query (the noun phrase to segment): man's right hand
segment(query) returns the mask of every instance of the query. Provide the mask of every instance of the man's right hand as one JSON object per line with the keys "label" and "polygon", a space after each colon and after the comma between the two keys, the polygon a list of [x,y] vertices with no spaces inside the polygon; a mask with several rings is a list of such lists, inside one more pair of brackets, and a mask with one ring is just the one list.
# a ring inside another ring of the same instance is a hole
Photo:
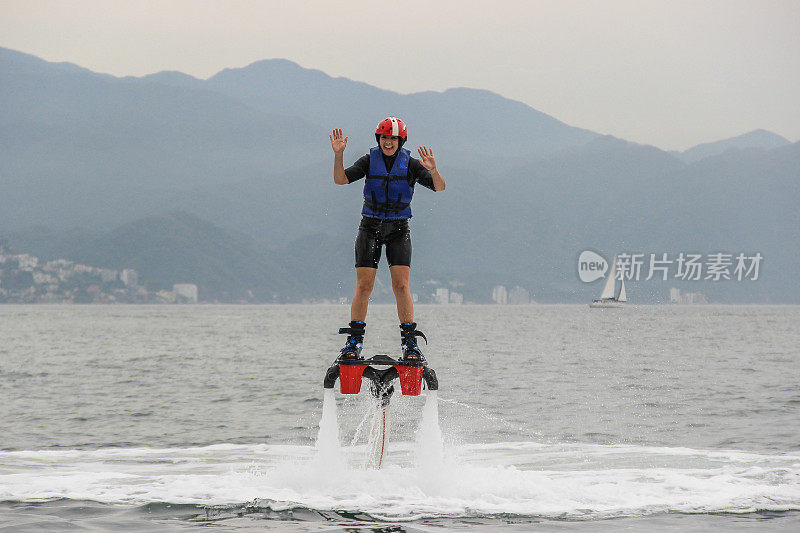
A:
{"label": "man's right hand", "polygon": [[337,154],[342,153],[346,147],[347,142],[348,138],[343,136],[341,129],[334,129],[330,136],[331,144],[333,151]]}

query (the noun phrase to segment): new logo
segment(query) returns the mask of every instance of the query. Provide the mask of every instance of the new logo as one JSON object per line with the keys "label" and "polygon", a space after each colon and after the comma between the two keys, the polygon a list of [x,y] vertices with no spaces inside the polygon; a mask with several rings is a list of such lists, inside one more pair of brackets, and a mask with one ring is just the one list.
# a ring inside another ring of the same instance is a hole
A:
{"label": "new logo", "polygon": [[590,250],[586,250],[580,253],[578,260],[578,273],[579,277],[582,282],[589,283],[603,277],[608,270],[609,266],[607,261],[600,255]]}

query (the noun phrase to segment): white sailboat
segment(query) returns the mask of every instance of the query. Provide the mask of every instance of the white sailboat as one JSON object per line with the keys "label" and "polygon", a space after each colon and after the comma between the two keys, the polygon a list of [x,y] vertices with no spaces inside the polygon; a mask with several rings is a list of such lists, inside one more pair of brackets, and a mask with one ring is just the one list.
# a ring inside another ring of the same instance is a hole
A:
{"label": "white sailboat", "polygon": [[617,263],[616,256],[614,256],[610,271],[602,292],[599,298],[592,301],[589,305],[592,308],[616,308],[623,307],[627,300],[624,279],[621,280],[619,294],[616,296],[616,265]]}

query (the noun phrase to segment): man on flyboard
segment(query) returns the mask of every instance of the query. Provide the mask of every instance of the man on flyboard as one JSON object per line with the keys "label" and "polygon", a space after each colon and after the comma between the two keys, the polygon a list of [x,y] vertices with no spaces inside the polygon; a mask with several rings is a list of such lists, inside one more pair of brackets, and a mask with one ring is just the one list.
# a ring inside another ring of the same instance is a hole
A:
{"label": "man on flyboard", "polygon": [[349,334],[346,343],[340,354],[339,360],[360,360],[369,298],[372,292],[382,249],[385,245],[401,331],[402,361],[425,363],[425,359],[416,342],[418,335],[427,340],[414,321],[413,303],[410,289],[411,241],[408,221],[411,217],[411,201],[416,183],[435,191],[445,190],[445,180],[438,170],[432,150],[424,146],[417,148],[421,159],[415,159],[403,145],[407,139],[407,130],[403,121],[395,117],[388,117],[378,124],[375,135],[378,145],[348,168],[344,169],[343,154],[348,138],[343,136],[341,129],[335,129],[329,137],[334,154],[334,182],[342,186],[364,178],[362,218],[355,243],[356,288],[351,307],[349,327],[340,329],[339,334]]}

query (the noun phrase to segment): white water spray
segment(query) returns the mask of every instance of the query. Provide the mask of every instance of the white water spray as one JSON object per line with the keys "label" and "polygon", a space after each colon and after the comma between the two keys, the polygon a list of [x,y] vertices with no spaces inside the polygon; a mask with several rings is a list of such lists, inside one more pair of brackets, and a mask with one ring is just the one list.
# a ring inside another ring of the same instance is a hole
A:
{"label": "white water spray", "polygon": [[443,461],[443,442],[442,433],[439,424],[438,399],[438,391],[434,390],[428,390],[426,394],[426,400],[422,412],[422,418],[417,431],[416,440],[416,446],[417,450],[416,459],[417,467],[424,470],[431,470],[441,466]]}
{"label": "white water spray", "polygon": [[352,438],[350,443],[350,447],[356,446],[359,440],[362,431],[368,419],[374,418],[374,413],[372,408],[365,410],[360,421],[355,430]]}
{"label": "white water spray", "polygon": [[342,458],[339,437],[339,431],[337,407],[334,388],[324,390],[323,409],[316,445],[317,453],[318,458],[322,464],[340,464]]}

